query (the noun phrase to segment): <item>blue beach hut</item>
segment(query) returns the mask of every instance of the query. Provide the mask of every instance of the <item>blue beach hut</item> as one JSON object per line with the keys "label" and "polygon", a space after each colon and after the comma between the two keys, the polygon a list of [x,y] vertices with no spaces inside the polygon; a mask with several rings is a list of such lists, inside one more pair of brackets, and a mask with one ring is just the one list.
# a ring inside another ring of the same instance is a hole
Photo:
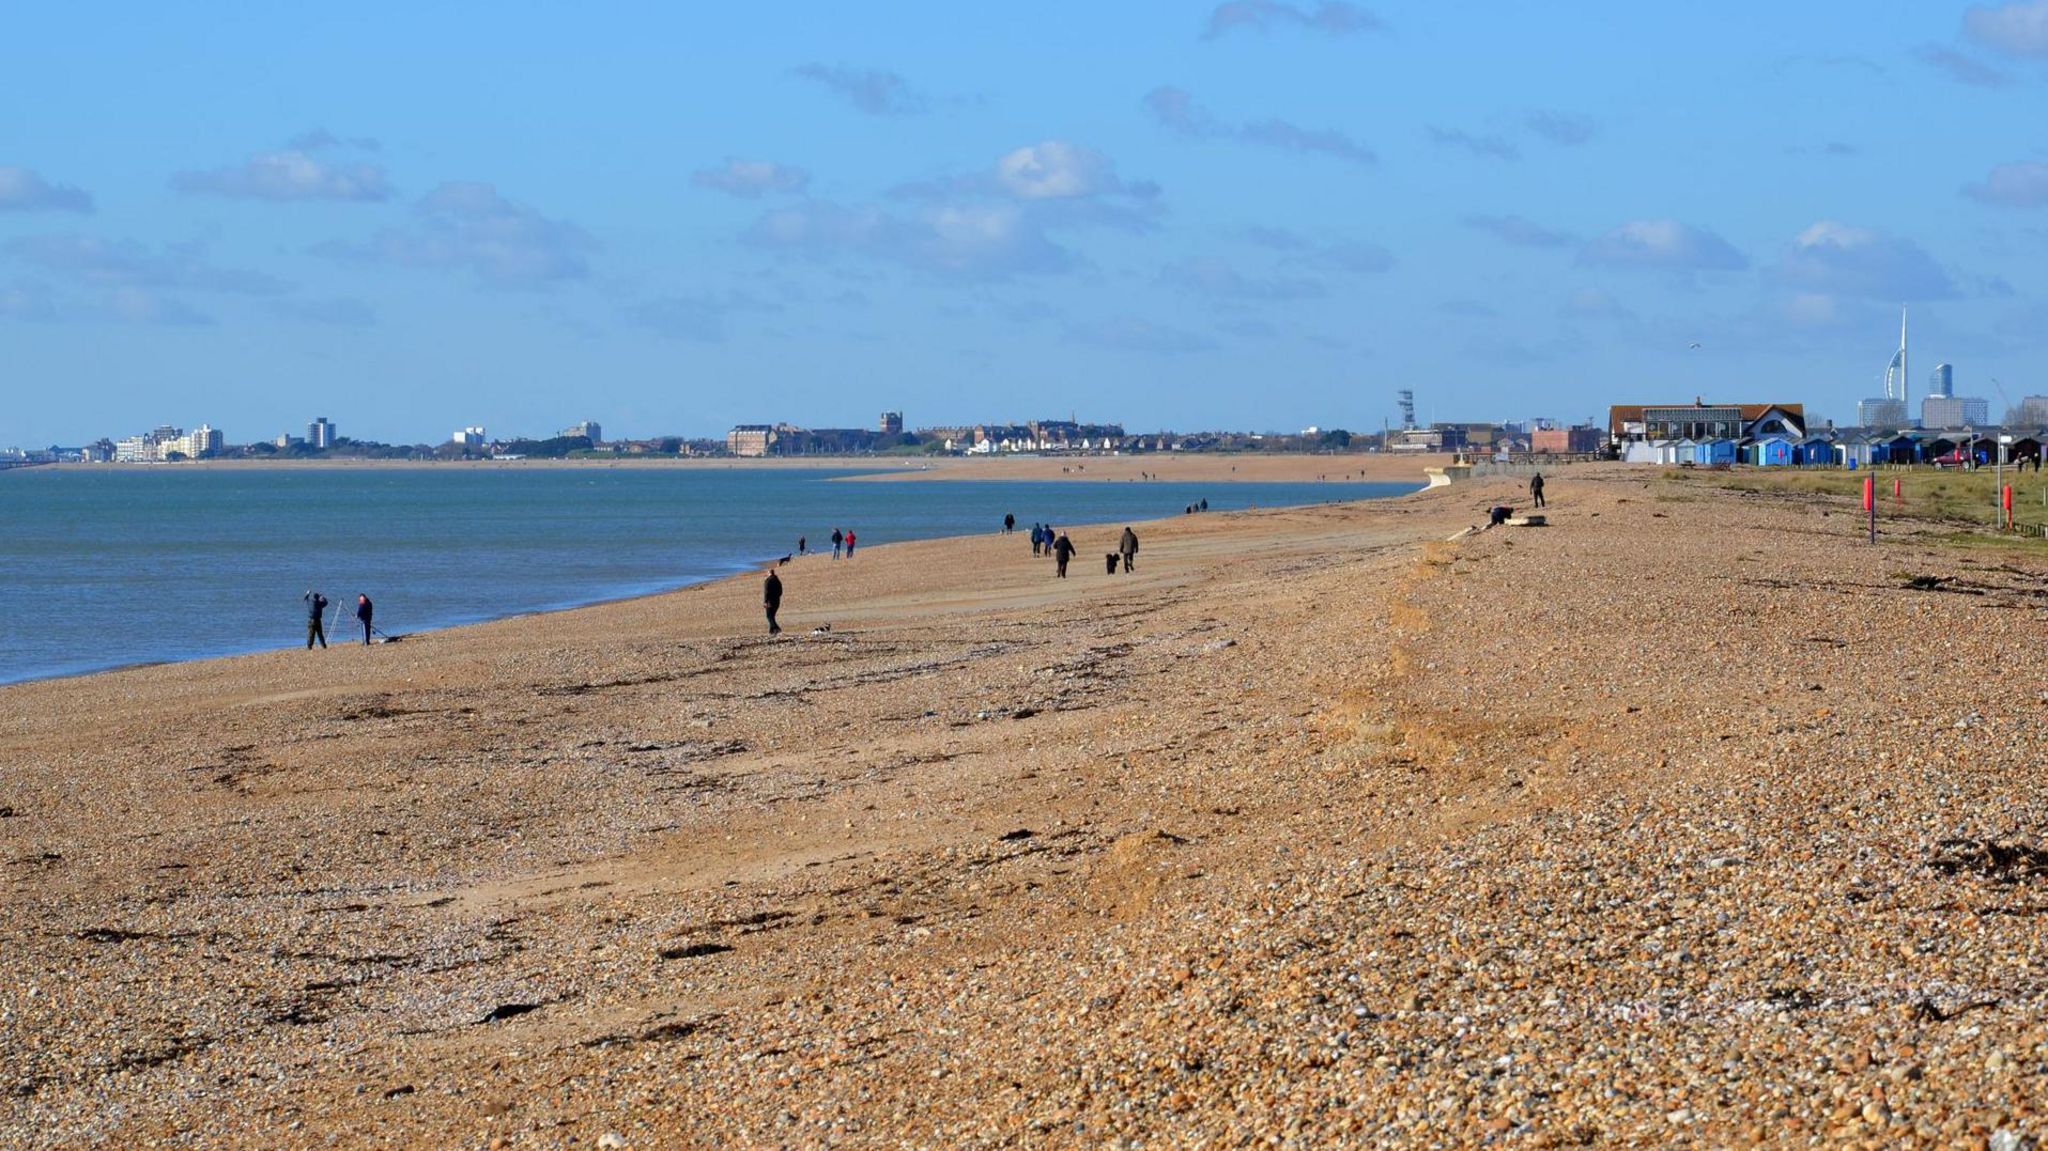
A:
{"label": "blue beach hut", "polygon": [[1751,461],[1758,466],[1789,466],[1794,463],[1794,441],[1787,436],[1773,434],[1758,438],[1751,447]]}
{"label": "blue beach hut", "polygon": [[1737,457],[1737,443],[1729,439],[1707,439],[1698,442],[1695,446],[1694,461],[1703,466],[1710,466],[1718,464],[1733,464]]}
{"label": "blue beach hut", "polygon": [[1795,446],[1794,462],[1801,466],[1816,466],[1831,465],[1836,462],[1835,446],[1833,440],[1824,435],[1815,434],[1808,436]]}

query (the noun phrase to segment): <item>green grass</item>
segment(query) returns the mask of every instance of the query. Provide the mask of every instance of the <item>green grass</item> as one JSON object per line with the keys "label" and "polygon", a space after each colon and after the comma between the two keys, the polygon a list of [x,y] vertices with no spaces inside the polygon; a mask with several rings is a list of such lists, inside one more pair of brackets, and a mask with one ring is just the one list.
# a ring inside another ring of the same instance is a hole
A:
{"label": "green grass", "polygon": [[[1995,470],[1988,467],[1971,472],[1930,468],[1878,468],[1869,470],[1745,468],[1727,472],[1701,471],[1671,473],[1712,485],[1737,490],[1812,495],[1859,510],[1865,477],[1875,478],[1880,520],[1903,513],[1922,519],[1967,526],[1988,533],[1997,519]],[[2048,474],[2007,468],[2003,476],[2014,492],[2014,519],[2019,523],[2048,524],[2048,505],[2042,501],[2048,489]],[[1901,481],[1902,499],[1893,499],[1893,481]],[[2039,547],[2040,541],[2026,539],[2020,546]]]}

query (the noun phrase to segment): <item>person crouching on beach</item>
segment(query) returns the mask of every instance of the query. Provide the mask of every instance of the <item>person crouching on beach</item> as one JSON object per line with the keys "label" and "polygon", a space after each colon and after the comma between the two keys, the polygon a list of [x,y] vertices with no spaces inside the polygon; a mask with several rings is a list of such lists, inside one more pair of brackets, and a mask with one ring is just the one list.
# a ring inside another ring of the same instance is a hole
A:
{"label": "person crouching on beach", "polygon": [[776,619],[783,593],[783,585],[776,573],[771,569],[767,573],[763,586],[763,602],[770,635],[778,634],[781,630]]}
{"label": "person crouching on beach", "polygon": [[1053,545],[1052,552],[1056,561],[1056,578],[1066,578],[1066,571],[1069,561],[1076,550],[1070,539],[1063,533],[1058,536]]}
{"label": "person crouching on beach", "polygon": [[309,651],[317,641],[323,650],[327,647],[324,631],[323,614],[329,602],[319,591],[309,589],[302,598],[308,607],[307,639],[306,646]]}
{"label": "person crouching on beach", "polygon": [[372,602],[366,594],[359,593],[358,602],[355,614],[363,629],[363,641],[366,646],[371,644],[371,637],[373,629],[372,621],[374,608]]}

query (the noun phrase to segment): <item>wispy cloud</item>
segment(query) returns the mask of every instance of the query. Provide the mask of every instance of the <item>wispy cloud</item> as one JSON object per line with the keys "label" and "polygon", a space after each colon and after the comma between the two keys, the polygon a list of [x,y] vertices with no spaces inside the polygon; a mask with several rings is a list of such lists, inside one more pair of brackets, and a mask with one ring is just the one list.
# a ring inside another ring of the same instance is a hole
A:
{"label": "wispy cloud", "polygon": [[1568,246],[1576,241],[1570,233],[1545,227],[1518,215],[1492,215],[1476,214],[1464,217],[1462,223],[1467,227],[1486,233],[1504,242],[1518,246],[1545,248]]}
{"label": "wispy cloud", "polygon": [[723,342],[727,337],[727,319],[735,314],[776,312],[781,310],[780,305],[758,299],[742,292],[729,291],[723,295],[670,296],[651,300],[628,309],[625,315],[629,322],[668,338],[703,343]]}
{"label": "wispy cloud", "polygon": [[1258,246],[1282,253],[1281,265],[1326,272],[1356,275],[1377,274],[1391,270],[1396,262],[1393,253],[1381,245],[1355,240],[1316,240],[1284,228],[1257,226],[1242,231],[1243,238]]}
{"label": "wispy cloud", "polygon": [[1577,146],[1590,142],[1599,133],[1596,125],[1585,117],[1563,112],[1539,110],[1525,114],[1522,119],[1523,126],[1548,142],[1561,146]]}
{"label": "wispy cloud", "polygon": [[367,328],[377,324],[377,313],[364,301],[349,296],[313,299],[282,299],[271,302],[272,311],[285,318],[312,325],[341,328]]}
{"label": "wispy cloud", "polygon": [[1916,50],[1915,57],[1923,63],[1944,74],[1956,82],[1971,86],[1994,89],[2007,86],[2011,81],[2006,74],[1972,57],[1953,49],[1937,45],[1926,45]]}
{"label": "wispy cloud", "polygon": [[375,202],[389,199],[390,191],[383,168],[371,163],[329,163],[304,150],[289,149],[260,153],[233,167],[179,173],[170,181],[175,190],[233,198],[278,201],[330,200],[334,201]]}
{"label": "wispy cloud", "polygon": [[900,117],[920,114],[929,110],[932,102],[928,97],[912,89],[902,76],[892,71],[810,63],[795,69],[796,75],[822,86],[866,114],[885,117]]}
{"label": "wispy cloud", "polygon": [[539,288],[584,278],[588,273],[588,255],[597,249],[597,242],[582,228],[570,222],[546,217],[530,207],[503,197],[487,182],[454,182],[442,184],[417,202],[409,226],[381,231],[364,243],[331,243],[316,249],[328,255],[400,266],[468,272],[482,285],[507,288]]}
{"label": "wispy cloud", "polygon": [[1977,42],[2009,56],[2034,59],[2048,58],[2048,0],[2025,0],[1996,6],[1976,5],[1965,11],[1963,25],[1965,35]]}
{"label": "wispy cloud", "polygon": [[94,209],[93,199],[88,193],[77,187],[51,183],[34,171],[20,165],[0,164],[0,211],[65,211],[90,214]]}
{"label": "wispy cloud", "polygon": [[1479,157],[1512,161],[1520,158],[1519,148],[1510,140],[1501,135],[1492,133],[1474,134],[1458,129],[1447,129],[1431,125],[1426,130],[1431,141],[1440,146],[1457,147]]}
{"label": "wispy cloud", "polygon": [[2005,207],[2032,208],[2048,206],[2048,162],[2026,161],[1998,165],[1992,168],[1984,181],[1967,185],[1963,189],[1964,194],[1983,203]]}
{"label": "wispy cloud", "polygon": [[1160,355],[1182,355],[1210,350],[1216,347],[1215,341],[1190,331],[1133,317],[1121,316],[1082,324],[1069,325],[1066,330],[1068,338],[1078,343],[1111,350]]}
{"label": "wispy cloud", "polygon": [[1335,129],[1308,129],[1283,119],[1273,118],[1231,127],[1197,104],[1187,91],[1169,86],[1152,89],[1141,102],[1159,124],[1174,132],[1194,138],[1232,138],[1244,143],[1300,153],[1322,155],[1363,166],[1373,166],[1378,158],[1368,146]]}
{"label": "wispy cloud", "polygon": [[1581,265],[1683,272],[1739,270],[1748,267],[1748,260],[1735,248],[1713,232],[1669,219],[1631,221],[1588,243],[1579,254]]}
{"label": "wispy cloud", "polygon": [[1336,37],[1384,30],[1385,24],[1371,11],[1343,0],[1323,0],[1312,7],[1275,0],[1232,0],[1218,5],[1210,12],[1204,33],[1204,39],[1214,39],[1237,31],[1268,32],[1278,29],[1295,29]]}
{"label": "wispy cloud", "polygon": [[382,146],[379,140],[369,137],[340,137],[323,128],[315,128],[296,135],[285,143],[288,148],[308,152],[336,149],[351,149],[370,152],[380,151]]}
{"label": "wispy cloud", "polygon": [[900,215],[871,206],[848,207],[820,200],[763,214],[745,234],[747,243],[764,250],[818,259],[854,256],[893,263],[921,271],[968,279],[991,280],[1065,272],[1079,265],[1077,257],[1049,237],[1037,216],[1016,204],[943,204],[914,215]]}
{"label": "wispy cloud", "polygon": [[810,180],[809,174],[802,169],[767,161],[729,159],[723,166],[694,171],[691,178],[693,184],[742,198],[757,198],[770,193],[794,194],[804,191]]}
{"label": "wispy cloud", "polygon": [[1282,302],[1322,297],[1328,292],[1320,280],[1299,276],[1246,276],[1222,260],[1206,257],[1171,264],[1161,270],[1158,280],[1162,285],[1209,300],[1251,303]]}
{"label": "wispy cloud", "polygon": [[196,245],[172,245],[158,251],[138,242],[109,240],[72,234],[29,236],[10,241],[0,249],[24,263],[84,283],[113,288],[162,289],[268,296],[288,292],[292,285],[264,273],[218,267],[207,261],[204,250]]}

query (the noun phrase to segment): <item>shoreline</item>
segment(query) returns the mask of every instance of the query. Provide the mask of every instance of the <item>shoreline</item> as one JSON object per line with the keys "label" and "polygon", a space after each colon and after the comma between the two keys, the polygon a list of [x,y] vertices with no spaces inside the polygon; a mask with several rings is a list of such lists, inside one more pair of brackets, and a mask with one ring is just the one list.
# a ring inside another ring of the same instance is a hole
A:
{"label": "shoreline", "polygon": [[615,459],[541,460],[195,460],[161,464],[55,464],[8,470],[26,473],[102,472],[172,474],[185,471],[368,470],[640,469],[699,470],[834,470],[864,473],[842,478],[856,482],[963,480],[1006,480],[1137,481],[1140,472],[1168,482],[1314,482],[1324,476],[1358,476],[1329,482],[1425,482],[1424,468],[1446,463],[1450,456],[1367,453],[1337,455],[1184,453],[1159,453],[1120,455],[1031,455],[988,457],[951,456],[903,458],[850,456],[745,458],[715,457],[622,457]]}
{"label": "shoreline", "polygon": [[[429,625],[399,634],[402,640],[441,635],[466,629],[664,597],[761,573],[771,561],[765,560],[755,563],[744,563],[725,573],[667,582],[648,590],[606,595],[439,625]],[[183,658],[154,658],[90,668],[0,680],[0,694],[12,687],[117,674],[140,669],[198,664],[304,650],[297,641]],[[863,556],[910,544],[961,544],[985,538],[989,533],[974,535],[916,537],[863,547]],[[357,624],[345,612],[346,604],[338,601],[333,605],[334,617],[328,627],[329,646],[347,646]],[[1277,510],[1345,503],[1393,501],[1408,498],[1411,494],[1341,498],[1307,504],[1279,505],[1269,509],[1250,508],[1246,511]],[[1168,516],[1131,523],[1148,531],[1160,524],[1177,523],[1184,517]],[[1107,528],[1108,524],[1074,524],[1073,532]],[[1236,514],[1213,510],[1202,514],[1209,516]],[[1015,534],[1021,541],[1025,534],[1021,528]],[[996,482],[1013,482],[1009,476]],[[813,550],[806,559],[820,554]]]}

